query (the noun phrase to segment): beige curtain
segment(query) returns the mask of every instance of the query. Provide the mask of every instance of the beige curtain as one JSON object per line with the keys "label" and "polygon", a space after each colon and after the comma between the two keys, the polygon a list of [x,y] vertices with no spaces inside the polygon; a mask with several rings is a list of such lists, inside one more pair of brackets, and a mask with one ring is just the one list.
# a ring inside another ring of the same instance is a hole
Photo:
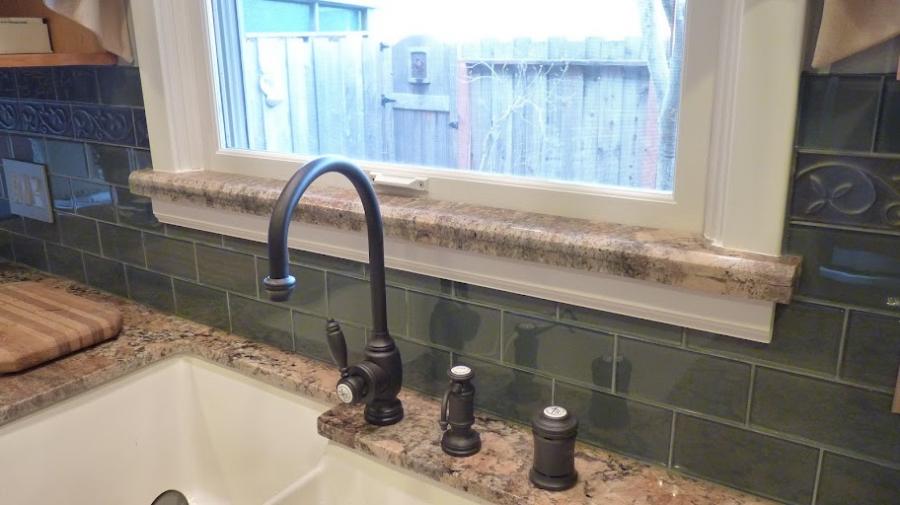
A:
{"label": "beige curtain", "polygon": [[125,0],[42,0],[45,5],[58,13],[75,21],[95,33],[104,49],[128,61],[133,61],[133,57],[128,24]]}
{"label": "beige curtain", "polygon": [[900,34],[900,0],[824,0],[822,18],[812,64],[814,67],[821,68],[894,37]]}

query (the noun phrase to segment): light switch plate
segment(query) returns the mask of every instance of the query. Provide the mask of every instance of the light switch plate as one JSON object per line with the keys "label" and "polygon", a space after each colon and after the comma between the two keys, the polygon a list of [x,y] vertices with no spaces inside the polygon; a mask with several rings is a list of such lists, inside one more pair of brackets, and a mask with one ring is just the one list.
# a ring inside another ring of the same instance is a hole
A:
{"label": "light switch plate", "polygon": [[50,195],[46,168],[44,165],[8,159],[2,159],[5,177],[4,185],[7,193],[11,212],[18,215],[50,223],[53,223],[52,201]]}

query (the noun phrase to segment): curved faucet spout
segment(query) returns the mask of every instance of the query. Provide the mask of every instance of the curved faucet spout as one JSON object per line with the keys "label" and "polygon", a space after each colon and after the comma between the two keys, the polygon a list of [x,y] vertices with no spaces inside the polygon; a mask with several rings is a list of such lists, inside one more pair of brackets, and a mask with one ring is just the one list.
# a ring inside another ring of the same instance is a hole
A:
{"label": "curved faucet spout", "polygon": [[368,235],[369,259],[373,333],[366,344],[364,361],[348,367],[346,341],[338,323],[330,320],[327,325],[327,342],[341,373],[336,389],[338,397],[346,403],[366,403],[364,416],[369,423],[383,426],[399,422],[403,417],[403,406],[397,396],[402,386],[402,362],[399,350],[388,332],[387,324],[383,226],[377,196],[367,174],[349,160],[337,157],[322,157],[303,166],[287,183],[277,201],[270,221],[268,240],[270,271],[263,283],[272,301],[287,301],[297,281],[290,274],[287,239],[292,215],[302,195],[314,180],[328,172],[340,173],[350,180],[362,201]]}
{"label": "curved faucet spout", "polygon": [[363,204],[368,235],[370,281],[372,304],[372,321],[375,337],[384,337],[388,335],[387,324],[383,232],[383,226],[376,194],[367,174],[351,161],[338,157],[322,157],[306,164],[287,183],[275,205],[268,229],[268,245],[270,272],[263,282],[271,300],[276,301],[287,301],[297,281],[290,275],[287,238],[293,212],[302,196],[311,183],[323,174],[330,172],[340,173],[350,180],[357,192]]}

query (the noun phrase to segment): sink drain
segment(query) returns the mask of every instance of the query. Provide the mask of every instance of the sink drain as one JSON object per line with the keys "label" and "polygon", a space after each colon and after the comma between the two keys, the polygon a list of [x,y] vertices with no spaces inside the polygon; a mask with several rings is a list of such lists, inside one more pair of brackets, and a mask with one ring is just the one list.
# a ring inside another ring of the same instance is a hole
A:
{"label": "sink drain", "polygon": [[189,505],[187,498],[181,493],[175,490],[167,490],[161,494],[153,501],[151,505]]}

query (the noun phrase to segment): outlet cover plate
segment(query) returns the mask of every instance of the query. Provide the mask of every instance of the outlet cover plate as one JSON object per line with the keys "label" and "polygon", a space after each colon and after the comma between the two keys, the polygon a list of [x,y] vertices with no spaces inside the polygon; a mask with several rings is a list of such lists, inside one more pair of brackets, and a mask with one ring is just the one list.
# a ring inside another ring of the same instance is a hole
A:
{"label": "outlet cover plate", "polygon": [[4,184],[8,195],[11,212],[21,216],[50,223],[53,223],[52,201],[50,195],[46,168],[44,165],[8,159],[2,159],[5,178]]}

